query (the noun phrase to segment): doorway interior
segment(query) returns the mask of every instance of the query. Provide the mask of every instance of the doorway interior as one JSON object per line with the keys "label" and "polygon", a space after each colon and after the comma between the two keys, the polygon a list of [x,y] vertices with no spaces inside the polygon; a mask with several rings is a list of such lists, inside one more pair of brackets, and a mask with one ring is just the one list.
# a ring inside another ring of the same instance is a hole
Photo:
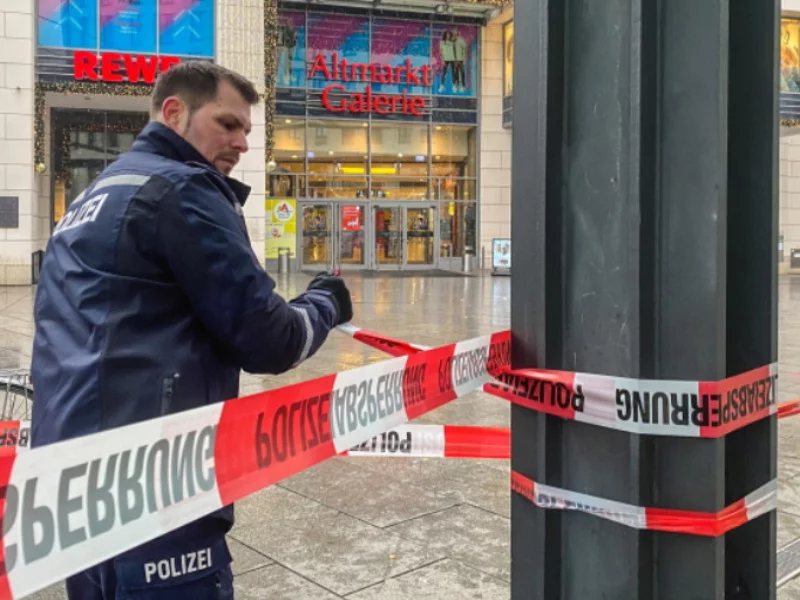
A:
{"label": "doorway interior", "polygon": [[76,197],[111,163],[131,148],[136,136],[148,122],[148,115],[144,112],[138,112],[65,108],[53,108],[51,112],[51,151],[53,170],[51,181],[51,230],[57,224]]}

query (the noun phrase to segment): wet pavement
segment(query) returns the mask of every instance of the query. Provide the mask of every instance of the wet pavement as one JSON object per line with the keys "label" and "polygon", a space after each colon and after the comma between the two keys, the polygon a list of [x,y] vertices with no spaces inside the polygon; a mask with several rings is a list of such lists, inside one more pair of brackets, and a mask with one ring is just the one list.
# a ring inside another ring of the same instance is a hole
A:
{"label": "wet pavement", "polygon": [[[459,599],[507,600],[510,596],[508,461],[439,459],[393,459],[353,457],[332,459],[237,503],[237,522],[229,538],[234,561],[237,600],[322,600],[345,598],[352,600]],[[509,328],[510,315],[510,279],[506,277],[369,277],[346,275],[354,298],[355,324],[419,344],[440,345]],[[800,416],[780,421],[778,542],[781,577],[787,580],[778,594],[779,600],[800,599],[800,578],[791,578],[795,563],[800,569]],[[385,355],[335,331],[320,352],[295,370],[279,377],[244,377],[241,391],[244,395],[387,359]],[[0,369],[27,368],[30,358],[33,288],[0,288]],[[782,277],[780,284],[780,401],[800,397],[800,278]],[[475,392],[418,419],[416,422],[458,425],[509,426],[509,406],[505,401]],[[303,274],[277,276],[279,292],[287,298],[303,290],[310,277]],[[60,583],[30,597],[42,600],[66,598]]]}

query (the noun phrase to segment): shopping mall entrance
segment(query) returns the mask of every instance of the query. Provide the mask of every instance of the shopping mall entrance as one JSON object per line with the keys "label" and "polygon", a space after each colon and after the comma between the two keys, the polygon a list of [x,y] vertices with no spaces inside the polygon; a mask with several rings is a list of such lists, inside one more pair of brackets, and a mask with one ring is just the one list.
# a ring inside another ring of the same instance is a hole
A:
{"label": "shopping mall entrance", "polygon": [[388,270],[431,269],[437,267],[435,250],[437,217],[435,205],[405,205],[401,203],[315,202],[300,202],[301,233],[300,268],[306,270],[332,270],[337,267],[343,270]]}

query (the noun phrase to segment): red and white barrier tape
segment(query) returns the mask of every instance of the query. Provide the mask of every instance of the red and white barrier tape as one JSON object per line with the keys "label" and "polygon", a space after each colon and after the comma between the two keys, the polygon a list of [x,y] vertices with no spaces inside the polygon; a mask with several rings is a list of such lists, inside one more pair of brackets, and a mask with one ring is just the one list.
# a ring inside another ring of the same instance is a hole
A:
{"label": "red and white barrier tape", "polygon": [[[800,399],[779,405],[777,401],[777,364],[771,364],[716,382],[635,379],[574,372],[535,369],[507,371],[485,386],[483,391],[528,408],[563,418],[630,433],[661,436],[715,438],[722,437],[749,424],[777,413],[782,417],[800,413]],[[421,347],[352,326],[346,333],[372,347],[396,356],[417,353]]]}
{"label": "red and white barrier tape", "polygon": [[377,457],[428,457],[451,458],[493,459],[510,459],[510,429],[502,428],[424,424],[409,424],[397,427],[348,450],[344,454],[348,456]]}
{"label": "red and white barrier tape", "polygon": [[777,508],[777,480],[773,480],[717,513],[713,513],[641,507],[591,496],[537,483],[512,470],[512,490],[542,508],[551,509],[581,511],[634,528],[713,537],[719,536]]}
{"label": "red and white barrier tape", "polygon": [[0,599],[21,598],[99,562],[148,541],[343,452],[479,388],[508,365],[510,335],[505,333],[480,337],[281,388],[23,452],[10,451],[0,463],[0,497],[4,515],[0,562]]}
{"label": "red and white barrier tape", "polygon": [[486,392],[534,410],[568,419],[629,433],[649,435],[681,437],[719,438],[756,421],[775,414],[778,410],[776,385],[778,365],[772,364],[717,382],[708,382],[634,379],[590,374],[543,370],[518,370],[506,372],[485,387]]}

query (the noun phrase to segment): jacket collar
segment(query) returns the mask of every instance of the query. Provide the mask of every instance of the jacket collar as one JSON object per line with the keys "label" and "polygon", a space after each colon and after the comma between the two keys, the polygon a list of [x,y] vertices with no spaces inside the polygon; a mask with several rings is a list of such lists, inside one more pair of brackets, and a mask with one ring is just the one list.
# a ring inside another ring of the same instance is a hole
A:
{"label": "jacket collar", "polygon": [[164,125],[158,122],[150,121],[138,135],[132,147],[132,151],[145,152],[158,155],[187,164],[194,164],[209,169],[216,175],[223,178],[241,205],[244,205],[251,192],[251,187],[218,171],[215,166],[206,159],[197,149],[176,133]]}

